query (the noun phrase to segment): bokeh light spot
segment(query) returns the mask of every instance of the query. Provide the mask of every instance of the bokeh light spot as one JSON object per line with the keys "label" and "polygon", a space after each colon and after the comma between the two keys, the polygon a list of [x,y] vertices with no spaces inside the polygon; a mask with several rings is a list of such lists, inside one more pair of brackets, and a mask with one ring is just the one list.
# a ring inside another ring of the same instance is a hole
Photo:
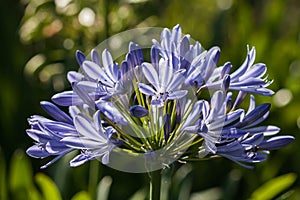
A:
{"label": "bokeh light spot", "polygon": [[27,76],[29,76],[33,75],[33,74],[39,67],[45,63],[46,59],[46,57],[42,54],[38,54],[34,56],[26,63],[24,70],[24,74]]}
{"label": "bokeh light spot", "polygon": [[123,6],[119,8],[118,11],[118,15],[123,19],[127,18],[129,16],[130,12],[129,8],[127,7],[129,6]]}
{"label": "bokeh light spot", "polygon": [[274,104],[278,107],[282,107],[287,105],[288,104],[289,104],[293,97],[292,92],[288,89],[279,89],[281,90],[277,91],[273,98],[273,100]]}
{"label": "bokeh light spot", "polygon": [[51,37],[60,31],[63,27],[63,23],[59,20],[57,20],[59,19],[55,20],[50,24],[44,27],[43,30],[43,35],[46,37]]}
{"label": "bokeh light spot", "polygon": [[74,46],[74,41],[73,40],[68,38],[69,39],[65,39],[63,43],[64,48],[68,50],[72,49]]}
{"label": "bokeh light spot", "polygon": [[219,9],[223,10],[227,10],[231,8],[233,2],[231,1],[233,0],[216,0],[217,5]]}
{"label": "bokeh light spot", "polygon": [[93,10],[89,8],[83,8],[79,14],[78,17],[79,23],[84,26],[90,27],[90,26],[94,25],[95,21],[95,18],[96,16]]}
{"label": "bokeh light spot", "polygon": [[50,81],[51,77],[57,74],[59,74],[63,73],[64,69],[64,66],[60,63],[53,63],[55,64],[50,64],[43,68],[44,69],[40,72],[39,77],[40,81],[44,83],[46,83]]}
{"label": "bokeh light spot", "polygon": [[122,38],[118,36],[116,36],[112,38],[109,42],[109,46],[113,49],[115,50],[120,48],[122,44]]}
{"label": "bokeh light spot", "polygon": [[67,6],[71,1],[72,0],[55,0],[55,5],[59,8],[63,8]]}

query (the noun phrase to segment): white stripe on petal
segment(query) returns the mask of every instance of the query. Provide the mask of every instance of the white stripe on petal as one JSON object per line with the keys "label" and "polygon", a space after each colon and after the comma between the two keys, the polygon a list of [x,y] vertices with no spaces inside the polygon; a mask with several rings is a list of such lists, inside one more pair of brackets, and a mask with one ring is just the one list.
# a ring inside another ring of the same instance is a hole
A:
{"label": "white stripe on petal", "polygon": [[176,92],[169,93],[169,95],[167,99],[171,100],[178,99],[179,99],[187,95],[188,91],[186,90],[177,90],[179,91],[174,91]]}
{"label": "white stripe on petal", "polygon": [[138,86],[141,93],[142,91],[142,93],[150,96],[154,96],[156,93],[156,91],[154,89],[147,85],[142,83],[138,83]]}
{"label": "white stripe on petal", "polygon": [[117,73],[118,69],[116,65],[114,63],[112,57],[110,53],[107,49],[105,49],[102,54],[102,60],[103,66],[106,72],[110,79],[114,82],[116,82],[118,77],[117,78]]}
{"label": "white stripe on petal", "polygon": [[93,122],[90,121],[80,115],[75,117],[74,123],[77,130],[81,135],[86,137],[89,138],[97,140],[99,137],[99,135],[95,128],[92,124]]}
{"label": "white stripe on petal", "polygon": [[143,63],[142,66],[142,70],[147,80],[154,86],[157,91],[159,90],[159,80],[157,72],[153,66],[152,64],[148,63]]}

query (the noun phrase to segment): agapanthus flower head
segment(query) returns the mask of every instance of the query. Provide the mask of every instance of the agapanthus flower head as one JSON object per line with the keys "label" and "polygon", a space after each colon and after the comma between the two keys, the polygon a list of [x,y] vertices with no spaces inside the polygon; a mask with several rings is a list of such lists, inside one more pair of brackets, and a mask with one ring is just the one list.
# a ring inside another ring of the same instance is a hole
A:
{"label": "agapanthus flower head", "polygon": [[[80,154],[70,161],[70,166],[77,166],[94,159],[99,159],[102,163],[119,170],[130,172],[144,172],[159,169],[167,166],[177,160],[184,162],[219,157],[224,157],[246,167],[252,167],[252,163],[262,162],[266,159],[270,150],[278,149],[287,145],[295,139],[291,136],[273,136],[281,130],[273,125],[258,125],[269,116],[271,105],[267,103],[256,106],[253,94],[260,95],[272,95],[273,91],[267,88],[271,83],[265,74],[267,69],[265,64],[261,63],[254,64],[255,56],[255,48],[249,48],[244,63],[234,71],[231,62],[219,66],[220,48],[216,46],[204,51],[199,42],[192,43],[191,36],[182,34],[181,26],[177,25],[171,30],[164,28],[161,34],[160,41],[154,40],[150,52],[150,60],[144,59],[143,50],[137,43],[129,42],[129,49],[124,58],[120,63],[115,62],[111,53],[106,49],[100,53],[94,49],[91,53],[90,60],[80,51],[76,51],[76,57],[81,70],[77,72],[69,72],[67,77],[73,89],[56,94],[51,99],[60,106],[65,106],[69,108],[69,114],[62,111],[55,105],[49,102],[41,102],[41,106],[53,119],[35,115],[28,120],[31,128],[26,131],[36,143],[26,151],[31,157],[42,158],[50,156],[55,157],[47,166],[71,151],[79,150]],[[248,110],[242,107],[244,101],[250,99]]]}
{"label": "agapanthus flower head", "polygon": [[111,137],[117,132],[110,126],[103,128],[100,116],[100,112],[98,111],[93,115],[93,119],[89,119],[88,116],[83,114],[78,108],[70,107],[70,115],[69,115],[62,111],[56,106],[50,102],[42,101],[40,106],[55,120],[48,119],[41,116],[33,116],[28,120],[32,128],[27,130],[27,134],[36,141],[36,144],[29,148],[27,152],[30,156],[38,158],[44,158],[50,156],[56,156],[55,158],[43,167],[47,167],[47,166],[66,154],[72,151],[81,150],[80,154],[73,159],[70,163],[71,166],[77,166],[89,160],[97,158],[101,159],[104,164],[108,163],[109,157],[109,153],[116,145],[119,142]]}

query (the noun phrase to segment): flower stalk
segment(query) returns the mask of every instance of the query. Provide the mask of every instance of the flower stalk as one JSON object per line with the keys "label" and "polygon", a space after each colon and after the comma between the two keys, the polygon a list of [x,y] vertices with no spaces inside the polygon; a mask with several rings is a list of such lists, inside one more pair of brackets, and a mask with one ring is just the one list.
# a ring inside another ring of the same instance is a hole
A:
{"label": "flower stalk", "polygon": [[149,184],[150,182],[149,195],[149,200],[157,200],[161,199],[161,193],[165,191],[161,191],[162,172],[162,170],[157,170],[149,173],[150,179]]}

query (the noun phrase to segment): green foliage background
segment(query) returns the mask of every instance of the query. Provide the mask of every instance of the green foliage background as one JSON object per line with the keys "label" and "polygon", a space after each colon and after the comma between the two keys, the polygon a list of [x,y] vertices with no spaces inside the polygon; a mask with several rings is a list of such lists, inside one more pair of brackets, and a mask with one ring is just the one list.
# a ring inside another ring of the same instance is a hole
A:
{"label": "green foliage background", "polygon": [[[164,179],[172,185],[164,184],[170,199],[300,199],[299,177],[300,171],[299,142],[300,113],[300,2],[296,0],[249,0],[245,1],[231,0],[134,0],[84,0],[71,0],[64,9],[57,6],[59,1],[45,0],[14,0],[10,1],[0,1],[0,45],[0,103],[1,118],[0,125],[0,199],[106,199],[141,199],[145,197],[148,178],[147,174],[130,174],[119,172],[101,165],[95,161],[76,168],[68,168],[68,157],[63,158],[57,163],[45,170],[38,169],[46,160],[41,161],[27,157],[23,152],[33,143],[24,131],[28,128],[27,118],[34,114],[45,114],[39,106],[39,101],[50,99],[52,95],[70,87],[65,79],[67,71],[77,70],[75,55],[76,48],[86,52],[108,37],[122,31],[138,27],[172,27],[179,23],[185,33],[189,33],[194,39],[200,41],[205,49],[216,45],[221,47],[221,64],[229,60],[237,67],[242,63],[246,54],[246,45],[255,46],[257,51],[256,62],[267,63],[269,76],[274,81],[271,87],[274,91],[286,90],[293,98],[284,106],[277,105],[273,97],[258,97],[258,103],[269,102],[273,104],[267,123],[279,126],[282,130],[280,134],[291,134],[297,139],[293,144],[279,151],[274,151],[266,162],[257,165],[254,170],[245,169],[225,159],[213,160],[185,165],[174,164],[167,173],[173,174],[172,180]],[[77,17],[84,7],[91,8],[96,15],[96,20],[93,26],[87,27],[80,24]]]}

